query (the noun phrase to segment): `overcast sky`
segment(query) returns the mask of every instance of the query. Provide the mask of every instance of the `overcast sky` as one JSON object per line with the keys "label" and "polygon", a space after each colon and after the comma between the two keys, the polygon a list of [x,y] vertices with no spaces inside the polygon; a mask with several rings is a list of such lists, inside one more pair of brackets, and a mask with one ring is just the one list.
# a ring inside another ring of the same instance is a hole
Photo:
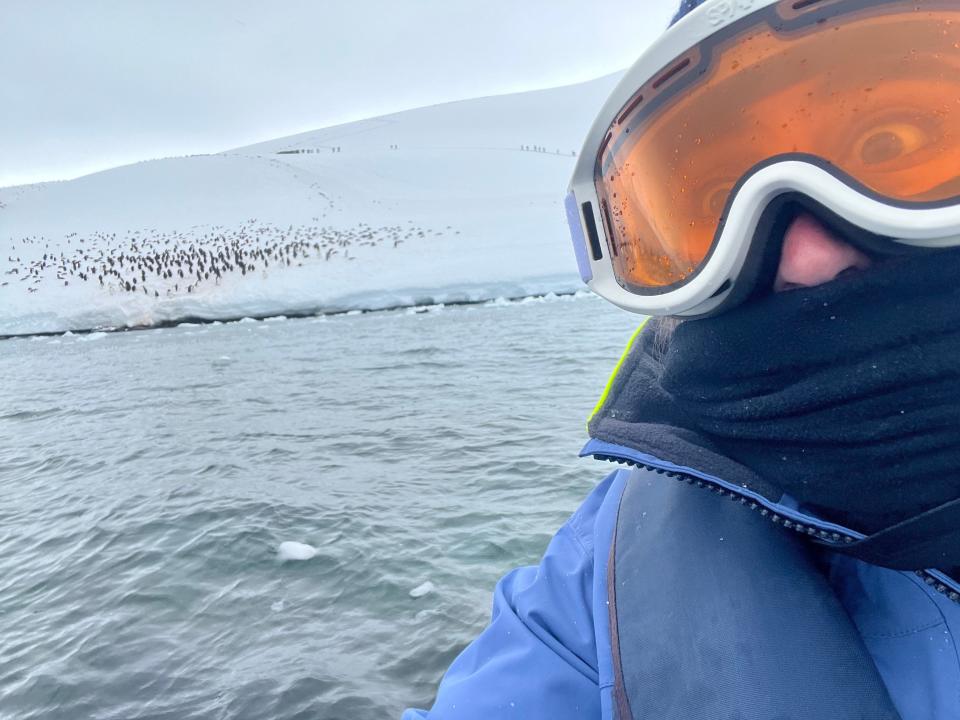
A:
{"label": "overcast sky", "polygon": [[676,0],[135,0],[0,0],[0,159],[0,186],[69,178],[144,159],[216,151],[374,115],[451,100],[567,84],[597,77],[629,66],[646,45],[664,29]]}

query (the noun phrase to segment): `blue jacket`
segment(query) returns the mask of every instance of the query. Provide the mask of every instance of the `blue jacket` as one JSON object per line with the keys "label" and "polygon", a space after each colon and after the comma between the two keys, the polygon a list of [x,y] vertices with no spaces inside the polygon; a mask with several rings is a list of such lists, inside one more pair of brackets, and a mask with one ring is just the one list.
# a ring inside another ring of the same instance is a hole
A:
{"label": "blue jacket", "polygon": [[432,711],[408,710],[402,720],[470,720],[474,718],[669,720],[942,720],[960,718],[960,587],[940,571],[902,572],[866,564],[846,554],[864,541],[864,535],[814,516],[762,478],[710,449],[710,442],[657,413],[662,404],[654,395],[659,364],[653,352],[652,336],[640,333],[625,353],[589,426],[592,437],[582,454],[631,466],[607,476],[553,538],[539,566],[515,569],[496,585],[491,623],[453,663],[443,679]]}
{"label": "blue jacket", "polygon": [[[402,720],[463,720],[509,717],[551,720],[624,717],[616,712],[616,659],[611,628],[610,564],[621,504],[629,483],[647,483],[639,498],[656,486],[629,469],[608,475],[553,538],[539,566],[519,568],[506,575],[496,586],[491,624],[454,662],[444,677],[432,711],[408,710]],[[915,574],[878,568],[839,554],[823,552],[824,575],[852,622],[902,720],[936,720],[960,717],[960,658],[955,638],[960,639],[960,606],[947,595],[960,590],[948,577],[937,574],[938,588]],[[619,459],[687,477],[699,477],[715,488],[724,488],[723,480],[687,467],[681,468],[628,448],[592,441],[584,453]],[[792,528],[822,528],[824,532],[851,532],[798,511],[787,503],[765,508]],[[706,491],[685,486],[668,477],[658,477],[656,483],[677,485],[678,492],[695,495]],[[780,617],[787,649],[795,618]],[[697,565],[697,557],[686,557],[694,575],[711,573],[711,568]],[[745,519],[760,514],[738,503],[730,506]],[[647,687],[651,698],[674,690],[662,684]],[[680,616],[684,622],[714,626],[707,618]],[[677,675],[664,674],[662,683],[690,681]],[[722,496],[717,492],[703,494],[710,502],[721,503]],[[782,674],[771,656],[771,677]],[[757,580],[765,585],[781,579],[763,576]],[[812,720],[820,716],[806,712],[797,716]],[[658,550],[675,561],[668,546]],[[677,608],[684,608],[685,597],[676,597]],[[621,649],[630,641],[621,636],[617,639]],[[708,675],[701,680],[708,687],[715,678]],[[743,714],[728,717],[754,718],[742,707]],[[785,533],[770,522],[769,532]],[[880,715],[849,716],[877,720]],[[669,635],[662,642],[676,641]]]}

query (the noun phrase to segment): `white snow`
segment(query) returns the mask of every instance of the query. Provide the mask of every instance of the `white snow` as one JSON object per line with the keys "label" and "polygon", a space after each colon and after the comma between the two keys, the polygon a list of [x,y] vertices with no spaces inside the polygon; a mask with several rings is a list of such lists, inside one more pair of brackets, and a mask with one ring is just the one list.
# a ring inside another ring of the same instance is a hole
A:
{"label": "white snow", "polygon": [[583,137],[617,77],[608,77],[579,85],[440,105],[338,126],[216,154],[144,162],[59,183],[0,188],[0,335],[143,326],[187,320],[236,319],[448,303],[572,291],[580,287],[561,202]]}
{"label": "white snow", "polygon": [[409,591],[410,598],[421,598],[435,591],[436,587],[432,582],[428,580]]}
{"label": "white snow", "polygon": [[278,559],[282,561],[304,561],[309,560],[316,556],[319,551],[314,547],[304,543],[293,541],[284,541],[279,546],[277,552]]}

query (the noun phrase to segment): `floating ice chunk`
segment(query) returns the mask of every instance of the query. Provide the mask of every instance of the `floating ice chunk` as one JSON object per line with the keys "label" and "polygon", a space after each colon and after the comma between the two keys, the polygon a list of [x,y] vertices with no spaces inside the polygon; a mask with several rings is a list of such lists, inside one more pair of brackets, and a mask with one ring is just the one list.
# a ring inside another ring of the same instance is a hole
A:
{"label": "floating ice chunk", "polygon": [[284,610],[285,605],[283,600],[279,600],[271,604],[271,610],[275,612],[280,612]]}
{"label": "floating ice chunk", "polygon": [[435,591],[436,587],[432,582],[428,580],[410,591],[409,594],[411,598],[419,598],[427,595]]}
{"label": "floating ice chunk", "polygon": [[277,552],[278,558],[282,561],[302,561],[309,560],[316,556],[318,552],[316,548],[310,545],[293,541],[285,541],[280,544]]}
{"label": "floating ice chunk", "polygon": [[107,333],[99,331],[84,335],[83,335],[78,338],[79,341],[86,342],[95,341],[107,337]]}

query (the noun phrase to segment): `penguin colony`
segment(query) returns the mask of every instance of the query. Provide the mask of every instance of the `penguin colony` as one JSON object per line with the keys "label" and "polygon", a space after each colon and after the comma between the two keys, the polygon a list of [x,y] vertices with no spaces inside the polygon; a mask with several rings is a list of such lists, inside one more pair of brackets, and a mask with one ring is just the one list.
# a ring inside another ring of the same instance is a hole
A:
{"label": "penguin colony", "polygon": [[155,298],[170,298],[194,293],[206,287],[219,285],[230,276],[243,277],[259,271],[265,275],[270,269],[304,265],[309,261],[354,260],[351,249],[382,246],[397,248],[405,241],[443,235],[443,231],[422,229],[412,224],[375,227],[362,223],[350,229],[311,225],[280,227],[259,223],[254,217],[238,228],[215,226],[187,233],[146,230],[128,231],[124,234],[98,232],[85,236],[72,233],[65,237],[65,242],[52,245],[44,236],[29,236],[13,241],[0,277],[0,289],[14,282],[27,283],[27,292],[38,292],[47,282],[66,287],[76,283],[93,284],[106,291],[146,295]]}

